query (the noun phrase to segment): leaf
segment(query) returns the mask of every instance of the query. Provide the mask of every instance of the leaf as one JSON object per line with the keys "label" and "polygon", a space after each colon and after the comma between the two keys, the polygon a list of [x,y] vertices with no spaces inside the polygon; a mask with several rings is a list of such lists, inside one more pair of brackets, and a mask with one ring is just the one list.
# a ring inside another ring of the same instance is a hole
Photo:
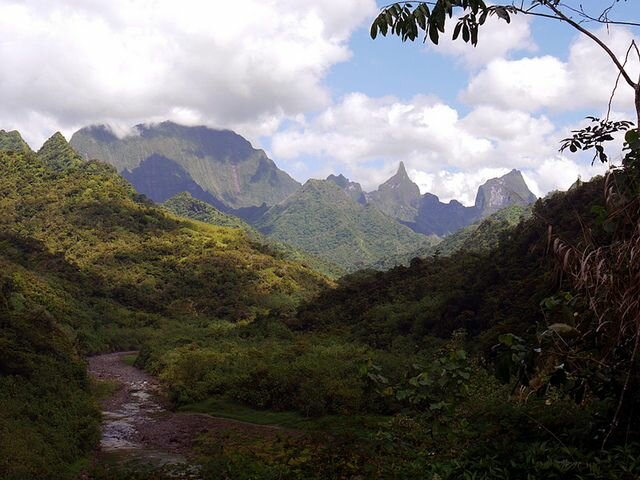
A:
{"label": "leaf", "polygon": [[374,39],[377,37],[378,29],[378,27],[376,23],[375,22],[371,24],[370,35],[373,40]]}
{"label": "leaf", "polygon": [[549,326],[549,330],[554,332],[561,336],[574,336],[579,335],[579,331],[574,327],[565,323],[555,323]]}
{"label": "leaf", "polygon": [[514,339],[513,335],[509,334],[503,334],[498,337],[498,341],[502,344],[509,346],[513,345],[513,341]]}
{"label": "leaf", "polygon": [[431,28],[429,30],[429,36],[432,42],[436,45],[438,44],[439,38],[439,33],[437,29],[432,25],[431,24]]}
{"label": "leaf", "polygon": [[461,31],[462,25],[464,25],[460,22],[459,21],[456,25],[456,26],[453,33],[453,40],[456,40],[458,37]]}

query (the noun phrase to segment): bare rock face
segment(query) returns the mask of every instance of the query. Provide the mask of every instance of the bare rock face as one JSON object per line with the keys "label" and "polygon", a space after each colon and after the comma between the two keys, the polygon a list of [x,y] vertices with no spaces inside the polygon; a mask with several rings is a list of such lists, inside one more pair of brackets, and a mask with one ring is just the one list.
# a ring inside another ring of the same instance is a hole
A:
{"label": "bare rock face", "polygon": [[537,198],[529,189],[520,171],[514,169],[507,174],[501,177],[488,180],[486,183],[479,187],[475,202],[475,206],[480,212],[480,217],[485,217],[494,213],[506,207],[513,205],[524,206],[534,202]]}

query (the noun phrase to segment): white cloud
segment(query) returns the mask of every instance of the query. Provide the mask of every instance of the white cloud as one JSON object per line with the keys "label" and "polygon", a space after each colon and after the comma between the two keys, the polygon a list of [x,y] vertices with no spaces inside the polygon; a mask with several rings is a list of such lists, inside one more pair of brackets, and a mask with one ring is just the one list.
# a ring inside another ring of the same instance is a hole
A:
{"label": "white cloud", "polygon": [[337,0],[249,0],[239,3],[217,0],[112,0],[107,2],[95,0],[3,0],[0,4],[0,66],[0,125],[4,128],[19,128],[35,146],[56,128],[69,133],[75,128],[89,123],[106,122],[128,125],[138,122],[170,119],[226,127],[252,127],[248,133],[256,136],[273,132],[283,117],[325,107],[329,101],[329,94],[323,82],[329,67],[350,57],[347,41],[352,31],[375,12],[375,0],[353,0],[345,3]]}
{"label": "white cloud", "polygon": [[[472,68],[483,66],[494,59],[508,57],[511,53],[524,51],[533,52],[538,49],[532,37],[530,26],[531,18],[523,15],[512,16],[512,21],[508,24],[494,16],[488,18],[485,24],[480,28],[477,46],[463,42],[460,37],[454,42],[451,37],[452,28],[444,35],[438,46],[428,46],[436,53],[457,57],[465,66]],[[453,27],[457,20],[450,23],[449,27]]]}
{"label": "white cloud", "polygon": [[598,162],[593,165],[585,165],[563,156],[554,156],[556,157],[546,159],[538,166],[534,169],[524,171],[523,174],[527,183],[532,191],[538,196],[542,196],[552,191],[559,190],[561,191],[566,190],[580,177],[584,182],[596,175],[603,174],[608,167]]}
{"label": "white cloud", "polygon": [[[534,117],[522,112],[482,106],[461,118],[456,110],[435,98],[420,96],[404,101],[391,97],[374,98],[358,93],[348,95],[340,102],[330,107],[320,114],[280,131],[273,136],[271,152],[280,161],[297,161],[304,156],[322,159],[315,176],[338,171],[350,175],[366,189],[373,189],[392,174],[399,160],[403,160],[424,188],[446,198],[459,198],[466,201],[474,195],[480,179],[487,179],[511,168],[532,168],[545,158],[553,156],[557,150],[554,125],[544,116]],[[448,172],[472,172],[466,174]]]}
{"label": "white cloud", "polygon": [[[612,61],[602,49],[586,36],[582,35],[576,38],[570,47],[568,60],[564,62],[555,57],[547,56],[509,60],[503,58],[493,60],[471,80],[462,96],[463,100],[473,105],[488,105],[511,109],[520,109],[533,112],[545,109],[552,111],[573,111],[583,108],[593,108],[599,111],[608,103],[618,73]],[[622,61],[633,37],[630,31],[623,28],[611,27],[609,34],[604,28],[595,33],[606,42]],[[613,106],[627,112],[633,109],[633,90],[621,80]],[[637,58],[632,57],[628,65],[632,78],[637,78],[640,71]],[[636,42],[640,41],[636,36]]]}
{"label": "white cloud", "polygon": [[444,202],[448,202],[455,199],[468,206],[474,204],[478,186],[490,179],[504,175],[509,172],[509,168],[483,168],[479,170],[471,172],[451,172],[444,170],[433,173],[427,173],[422,171],[412,170],[411,176],[415,183],[417,183],[422,193],[429,192],[435,194]]}

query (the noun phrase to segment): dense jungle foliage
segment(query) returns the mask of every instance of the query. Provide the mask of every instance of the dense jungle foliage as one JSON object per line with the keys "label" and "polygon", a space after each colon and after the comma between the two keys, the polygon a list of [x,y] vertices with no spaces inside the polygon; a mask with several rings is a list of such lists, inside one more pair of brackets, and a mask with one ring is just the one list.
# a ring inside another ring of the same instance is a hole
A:
{"label": "dense jungle foliage", "polygon": [[214,225],[238,228],[244,230],[250,239],[263,248],[270,247],[272,255],[280,255],[286,259],[300,262],[319,272],[333,279],[337,279],[346,273],[345,269],[286,244],[269,238],[263,235],[247,223],[238,217],[226,214],[217,209],[213,206],[195,198],[185,191],[163,202],[163,206],[178,216],[200,221]]}
{"label": "dense jungle foliage", "polygon": [[[625,208],[625,218],[617,217],[620,205],[636,205],[639,191],[631,171],[589,182],[537,202],[532,217],[502,234],[498,246],[488,253],[462,251],[412,260],[410,265],[385,272],[361,271],[339,279],[337,287],[323,276],[251,239],[244,229],[211,225],[174,216],[138,195],[112,168],[98,162],[78,162],[56,136],[42,152],[0,153],[0,406],[0,467],[3,478],[71,478],[81,470],[97,438],[98,411],[79,355],[93,352],[140,348],[137,364],[160,377],[175,408],[288,427],[303,433],[293,439],[254,441],[231,439],[222,445],[204,434],[195,439],[204,477],[229,479],[332,478],[635,479],[640,473],[637,406],[639,387],[633,344],[606,342],[617,335],[590,310],[590,290],[574,279],[571,260],[590,247],[621,246],[635,237],[640,208]],[[614,202],[610,194],[612,177],[620,188]],[[564,244],[574,252],[565,262]]]}
{"label": "dense jungle foliage", "polygon": [[175,217],[141,197],[105,163],[80,161],[61,136],[56,134],[37,154],[27,151],[15,152],[14,141],[0,155],[0,384],[0,478],[67,478],[96,445],[98,420],[97,407],[91,396],[81,354],[139,347],[143,341],[184,320],[205,323],[212,318],[234,322],[248,322],[279,311],[290,314],[300,300],[310,297],[328,282],[325,277],[296,262],[287,260],[249,239],[243,230],[208,225]]}

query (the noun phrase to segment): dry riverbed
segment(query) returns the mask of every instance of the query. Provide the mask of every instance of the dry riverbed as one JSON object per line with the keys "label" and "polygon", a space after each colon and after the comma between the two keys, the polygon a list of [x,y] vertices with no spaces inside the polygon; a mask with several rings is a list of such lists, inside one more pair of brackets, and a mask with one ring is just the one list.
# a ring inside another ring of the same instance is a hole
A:
{"label": "dry riverbed", "polygon": [[123,362],[123,357],[136,352],[117,352],[88,358],[90,376],[97,380],[114,381],[119,385],[114,394],[102,401],[103,419],[99,458],[135,462],[154,467],[168,467],[175,466],[184,470],[190,477],[197,478],[196,455],[194,447],[199,438],[206,438],[207,442],[220,442],[222,448],[226,442],[240,443],[279,437],[297,437],[300,433],[273,426],[258,425],[195,413],[175,413],[170,410],[158,380],[139,369]]}

